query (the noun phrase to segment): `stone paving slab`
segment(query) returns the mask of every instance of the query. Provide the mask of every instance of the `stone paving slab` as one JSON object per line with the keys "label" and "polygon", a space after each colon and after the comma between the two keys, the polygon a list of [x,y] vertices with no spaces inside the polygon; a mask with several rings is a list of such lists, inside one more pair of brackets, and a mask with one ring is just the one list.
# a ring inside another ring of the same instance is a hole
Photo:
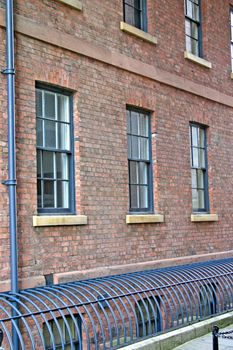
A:
{"label": "stone paving slab", "polygon": [[[211,335],[210,333],[206,335],[188,342],[178,347],[175,347],[174,350],[211,350],[213,349],[212,334]],[[232,340],[228,339],[219,338],[219,350],[233,350],[233,338]],[[220,329],[220,332],[229,331],[229,330],[233,330],[233,325],[230,326],[223,329]],[[230,335],[233,336],[233,334]]]}

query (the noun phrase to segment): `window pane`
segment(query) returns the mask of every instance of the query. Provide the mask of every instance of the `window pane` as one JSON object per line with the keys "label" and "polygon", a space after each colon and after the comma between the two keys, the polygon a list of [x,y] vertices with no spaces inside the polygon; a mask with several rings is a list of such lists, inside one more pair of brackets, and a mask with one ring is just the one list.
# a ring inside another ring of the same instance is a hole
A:
{"label": "window pane", "polygon": [[199,208],[201,209],[205,209],[204,196],[204,190],[198,190],[198,200]]}
{"label": "window pane", "polygon": [[41,178],[39,177],[41,177],[41,152],[39,149],[37,152],[37,177]]}
{"label": "window pane", "polygon": [[191,24],[190,20],[186,19],[185,22],[185,31],[186,35],[191,36]]}
{"label": "window pane", "polygon": [[193,189],[197,188],[197,175],[196,171],[197,173],[196,169],[191,169],[192,184],[192,188],[195,188]]}
{"label": "window pane", "polygon": [[42,207],[42,203],[41,188],[41,180],[37,180],[37,202],[38,208],[41,208]]}
{"label": "window pane", "polygon": [[42,117],[43,113],[42,115],[43,112],[42,111],[42,91],[38,90],[36,90],[36,116],[38,117]]}
{"label": "window pane", "polygon": [[68,179],[68,155],[65,153],[57,153],[56,156],[56,163],[57,179],[69,180]]}
{"label": "window pane", "polygon": [[198,41],[194,39],[191,39],[191,53],[197,56],[199,56],[199,50]]}
{"label": "window pane", "polygon": [[139,164],[139,174],[140,184],[148,184],[148,167],[147,163],[141,162]]}
{"label": "window pane", "polygon": [[186,49],[188,52],[192,52],[192,47],[191,38],[188,36],[186,36]]}
{"label": "window pane", "polygon": [[191,25],[191,35],[193,39],[198,39],[198,27],[196,23],[192,22]]}
{"label": "window pane", "polygon": [[139,132],[141,136],[148,136],[148,116],[141,114],[140,113],[139,120]]}
{"label": "window pane", "polygon": [[192,146],[198,146],[198,131],[197,127],[192,126],[191,128],[192,134]]}
{"label": "window pane", "polygon": [[51,152],[43,151],[43,177],[46,178],[54,178],[54,165],[53,156],[53,152]]}
{"label": "window pane", "polygon": [[199,149],[199,158],[200,156],[199,161],[199,166],[203,168],[205,168],[205,150],[203,149]]}
{"label": "window pane", "polygon": [[199,209],[198,198],[198,191],[196,189],[192,189],[192,204],[193,210],[197,210]]}
{"label": "window pane", "polygon": [[50,207],[54,207],[54,181],[43,180],[44,188],[44,207],[46,208]]}
{"label": "window pane", "polygon": [[148,190],[147,186],[140,186],[140,208],[148,208]]}
{"label": "window pane", "polygon": [[56,124],[55,122],[46,120],[44,121],[45,125],[45,147],[50,147],[55,148],[56,146],[56,127],[55,129]]}
{"label": "window pane", "polygon": [[43,121],[41,119],[37,119],[36,121],[36,125],[37,139],[37,145],[38,147],[42,147],[43,145]]}
{"label": "window pane", "polygon": [[55,95],[54,93],[46,92],[44,94],[44,102],[45,108],[44,115],[46,118],[55,119]]}
{"label": "window pane", "polygon": [[134,158],[138,159],[139,157],[139,138],[137,136],[133,136],[131,137],[132,141],[132,158]]}
{"label": "window pane", "polygon": [[136,162],[131,161],[129,162],[130,168],[130,184],[137,184],[139,183],[138,170],[138,163]]}
{"label": "window pane", "polygon": [[58,208],[68,208],[69,206],[69,199],[68,182],[66,181],[57,181],[57,204]]}
{"label": "window pane", "polygon": [[58,109],[58,120],[61,121],[70,122],[69,119],[69,97],[67,96],[57,95]]}
{"label": "window pane", "polygon": [[146,138],[140,138],[140,158],[142,159],[149,160],[149,146],[148,139]]}
{"label": "window pane", "polygon": [[137,112],[131,111],[131,133],[137,135],[139,134],[138,121],[138,114]]}
{"label": "window pane", "polygon": [[59,149],[70,150],[70,130],[69,125],[61,123],[59,123],[58,126],[58,147]]}
{"label": "window pane", "polygon": [[130,112],[128,109],[126,112],[127,129],[127,133],[130,133],[131,132],[130,123]]}
{"label": "window pane", "polygon": [[197,173],[197,179],[198,179],[197,183],[197,187],[200,189],[204,189],[204,174],[202,170],[198,170]]}
{"label": "window pane", "polygon": [[199,157],[198,159],[199,149],[197,148],[193,148],[192,150],[193,158],[193,162],[192,166],[198,168],[199,166],[199,159],[198,161]]}
{"label": "window pane", "polygon": [[135,185],[131,185],[130,188],[130,202],[131,200],[130,206],[131,208],[135,208],[135,209],[139,208],[139,187]]}
{"label": "window pane", "polygon": [[199,146],[203,148],[205,147],[205,134],[204,129],[200,128],[199,131]]}
{"label": "window pane", "polygon": [[132,158],[132,154],[131,143],[131,136],[129,135],[127,136],[128,146],[128,158]]}

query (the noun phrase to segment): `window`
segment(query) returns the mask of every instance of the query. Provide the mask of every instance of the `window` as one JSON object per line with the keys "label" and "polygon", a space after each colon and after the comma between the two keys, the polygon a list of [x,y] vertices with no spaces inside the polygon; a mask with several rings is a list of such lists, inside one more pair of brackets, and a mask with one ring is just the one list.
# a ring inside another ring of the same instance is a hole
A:
{"label": "window", "polygon": [[150,115],[142,110],[133,109],[127,108],[127,126],[128,148],[128,159],[129,183],[130,211],[137,212],[135,211],[144,212],[152,211],[152,175],[151,148],[150,125]]}
{"label": "window", "polygon": [[141,337],[158,333],[162,330],[161,321],[160,306],[159,308],[160,302],[160,301],[158,297],[154,296],[155,297],[149,296],[151,297],[144,298],[136,303],[136,313],[138,324],[138,337]]}
{"label": "window", "polygon": [[202,57],[201,36],[201,20],[200,1],[202,0],[185,0],[185,26],[186,46],[186,50],[194,55]]}
{"label": "window", "polygon": [[201,287],[200,298],[200,316],[203,317],[204,317],[215,314],[217,311],[217,304],[216,291],[216,287],[214,284],[210,283],[211,284],[204,285]]}
{"label": "window", "polygon": [[73,170],[73,157],[71,105],[71,97],[65,93],[61,93],[57,91],[37,87],[36,92],[37,142],[37,186],[38,212],[65,213],[74,212]]}
{"label": "window", "polygon": [[[73,318],[70,316],[65,316],[64,318],[60,317],[55,320],[49,321],[43,324],[43,331],[45,346],[45,350],[53,350],[55,345],[56,350],[60,350],[64,349],[67,350],[73,349],[70,344],[74,345],[74,350],[79,350],[82,348],[81,343],[81,322],[79,317],[75,316]],[[50,332],[53,334],[54,340],[51,338]]]}
{"label": "window", "polygon": [[147,31],[147,7],[146,0],[123,0],[124,20],[127,23],[144,31]]}
{"label": "window", "polygon": [[231,26],[231,59],[232,71],[233,73],[233,8],[230,13],[231,19],[230,18]]}
{"label": "window", "polygon": [[192,206],[194,212],[207,212],[209,208],[208,197],[208,184],[207,163],[206,128],[199,125],[191,124],[190,127],[191,149],[191,167],[192,189]]}

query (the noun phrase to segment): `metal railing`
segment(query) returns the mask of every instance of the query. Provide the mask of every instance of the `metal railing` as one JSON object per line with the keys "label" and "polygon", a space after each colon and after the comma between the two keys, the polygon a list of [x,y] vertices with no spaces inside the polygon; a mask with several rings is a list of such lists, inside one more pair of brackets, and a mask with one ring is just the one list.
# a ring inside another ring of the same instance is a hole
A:
{"label": "metal railing", "polygon": [[222,260],[160,269],[80,281],[25,290],[15,294],[10,293],[0,293],[0,328],[3,332],[3,339],[2,346],[4,350],[19,350],[14,347],[12,339],[12,331],[16,332],[20,349],[34,350],[47,349],[98,350],[117,349],[124,346],[161,333],[173,328],[177,328],[233,308],[233,292],[232,288],[233,270],[233,258]]}

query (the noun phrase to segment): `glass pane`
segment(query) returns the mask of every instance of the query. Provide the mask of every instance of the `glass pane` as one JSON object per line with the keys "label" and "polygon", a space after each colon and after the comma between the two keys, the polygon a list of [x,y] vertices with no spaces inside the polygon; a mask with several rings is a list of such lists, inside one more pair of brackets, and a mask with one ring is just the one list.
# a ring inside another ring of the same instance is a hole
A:
{"label": "glass pane", "polygon": [[192,18],[192,4],[191,0],[186,0],[186,15]]}
{"label": "glass pane", "polygon": [[42,117],[43,113],[42,110],[42,91],[38,90],[36,90],[36,116],[38,117]]}
{"label": "glass pane", "polygon": [[199,209],[205,209],[204,196],[204,190],[198,190],[198,199]]}
{"label": "glass pane", "polygon": [[200,189],[204,189],[204,174],[202,170],[198,170],[197,173],[197,181],[198,179],[197,183],[197,187]]}
{"label": "glass pane", "polygon": [[148,184],[148,167],[147,163],[140,162],[139,165],[139,178],[140,184]]}
{"label": "glass pane", "polygon": [[60,208],[69,208],[69,185],[67,181],[57,181],[57,207]]}
{"label": "glass pane", "polygon": [[43,145],[43,121],[41,119],[37,119],[36,121],[36,125],[37,139],[37,145],[38,147],[42,147]]}
{"label": "glass pane", "polygon": [[43,178],[54,178],[54,162],[53,157],[54,153],[52,152],[43,151],[42,160],[43,166],[42,164],[43,170]]}
{"label": "glass pane", "polygon": [[[45,344],[46,347],[50,347],[51,345],[51,341],[50,334],[48,328],[48,327],[45,323],[43,326],[43,333]],[[51,328],[50,331],[52,332]]]}
{"label": "glass pane", "polygon": [[146,138],[140,138],[140,159],[150,160],[149,159],[149,146],[148,139]]}
{"label": "glass pane", "polygon": [[132,158],[140,159],[139,158],[139,138],[137,136],[133,136],[131,137],[132,141]]}
{"label": "glass pane", "polygon": [[205,150],[203,149],[199,149],[199,158],[200,156],[199,162],[199,166],[203,168],[205,168]]}
{"label": "glass pane", "polygon": [[150,207],[148,205],[148,187],[146,186],[140,186],[140,208],[146,208]]}
{"label": "glass pane", "polygon": [[191,24],[190,20],[186,19],[185,22],[185,30],[186,36],[187,34],[190,38],[191,34]]}
{"label": "glass pane", "polygon": [[193,148],[192,150],[193,158],[193,162],[192,166],[197,168],[199,167],[199,163],[198,159],[199,149],[197,148]]}
{"label": "glass pane", "polygon": [[69,176],[68,175],[68,155],[64,153],[57,153],[56,156],[56,163],[57,179],[59,179],[68,180]]}
{"label": "glass pane", "polygon": [[130,133],[130,111],[128,110],[126,111],[126,115],[127,129],[127,133]]}
{"label": "glass pane", "polygon": [[197,56],[199,56],[199,50],[198,41],[194,39],[191,39],[191,53]]}
{"label": "glass pane", "polygon": [[61,121],[70,122],[69,117],[69,97],[67,96],[57,95],[58,109],[58,120]]}
{"label": "glass pane", "polygon": [[129,24],[138,28],[141,28],[140,17],[140,11],[135,8],[132,7],[125,4],[125,21]]}
{"label": "glass pane", "polygon": [[198,128],[193,126],[191,126],[192,138],[192,146],[198,146]]}
{"label": "glass pane", "polygon": [[193,19],[199,22],[199,6],[194,4],[193,5]]}
{"label": "glass pane", "polygon": [[204,148],[205,146],[205,133],[204,129],[200,128],[199,131],[199,143],[200,147]]}
{"label": "glass pane", "polygon": [[148,116],[141,114],[140,113],[139,120],[139,132],[141,136],[148,136]]}
{"label": "glass pane", "polygon": [[45,125],[45,147],[50,147],[55,148],[56,146],[56,123],[52,121],[48,121],[46,120],[44,121]]}
{"label": "glass pane", "polygon": [[137,184],[139,183],[138,170],[138,163],[136,162],[131,161],[129,162],[130,168],[130,184]]}
{"label": "glass pane", "polygon": [[131,133],[137,135],[139,134],[138,121],[138,114],[137,112],[131,111]]}
{"label": "glass pane", "polygon": [[129,159],[132,158],[131,145],[131,136],[129,135],[127,136],[128,146],[128,157]]}
{"label": "glass pane", "polygon": [[37,177],[40,178],[41,176],[41,151],[39,150],[37,150]]}
{"label": "glass pane", "polygon": [[50,207],[53,208],[54,206],[54,181],[43,180],[44,188],[44,207],[46,208]]}
{"label": "glass pane", "polygon": [[198,28],[197,24],[192,22],[191,25],[191,37],[194,39],[198,40]]}
{"label": "glass pane", "polygon": [[135,208],[135,209],[139,208],[139,187],[135,185],[131,185],[130,188],[130,206],[131,208]]}
{"label": "glass pane", "polygon": [[42,203],[41,188],[41,180],[37,180],[37,202],[38,208],[41,208],[42,207]]}
{"label": "glass pane", "polygon": [[188,36],[186,36],[186,49],[188,52],[192,52],[191,38]]}
{"label": "glass pane", "polygon": [[44,108],[45,108],[44,112],[44,116],[47,118],[55,119],[55,95],[54,93],[46,92],[44,94]]}
{"label": "glass pane", "polygon": [[197,188],[197,176],[196,169],[191,169],[191,173],[192,183],[192,188],[195,188],[193,189]]}
{"label": "glass pane", "polygon": [[199,209],[198,200],[198,191],[196,189],[192,189],[192,204],[193,210],[197,210]]}
{"label": "glass pane", "polygon": [[58,126],[58,147],[59,149],[70,150],[70,130],[69,125],[61,123],[59,123]]}

